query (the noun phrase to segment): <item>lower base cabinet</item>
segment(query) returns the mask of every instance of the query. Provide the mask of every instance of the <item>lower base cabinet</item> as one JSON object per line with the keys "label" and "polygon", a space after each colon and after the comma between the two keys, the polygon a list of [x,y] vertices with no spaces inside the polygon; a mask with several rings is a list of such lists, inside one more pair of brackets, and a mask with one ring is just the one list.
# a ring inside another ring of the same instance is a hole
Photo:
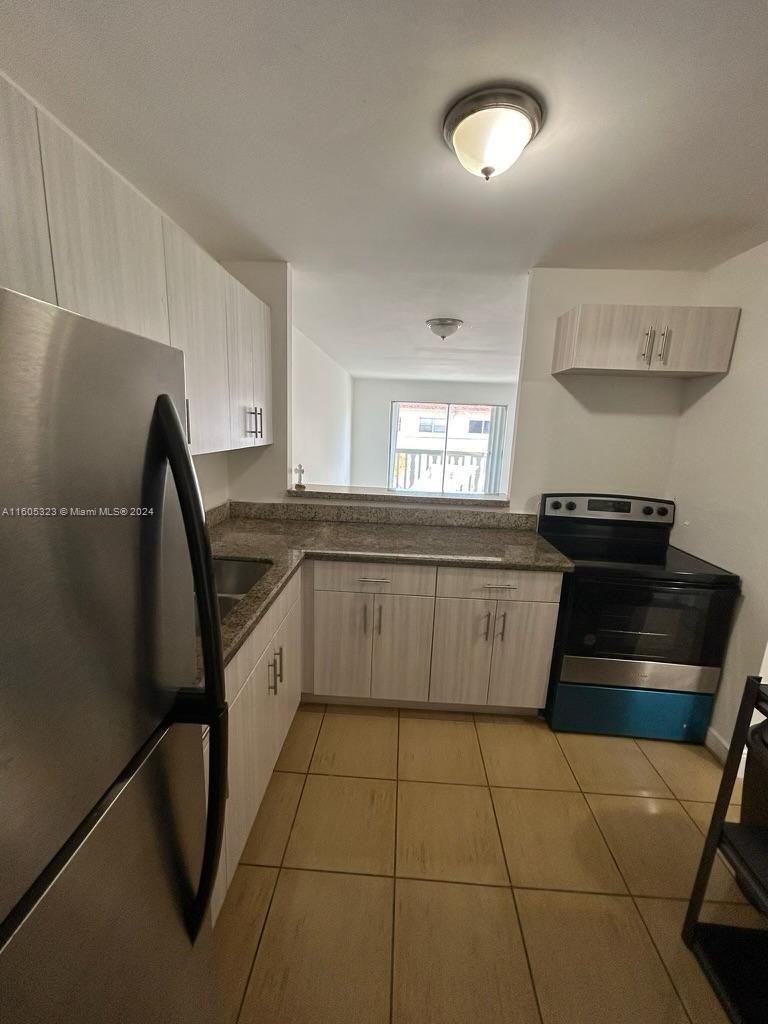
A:
{"label": "lower base cabinet", "polygon": [[492,653],[493,620],[497,601],[477,599],[438,598],[436,602],[433,650],[429,699],[434,702],[479,705],[486,704]]}
{"label": "lower base cabinet", "polygon": [[[300,700],[302,673],[302,612],[299,587],[297,597],[229,706],[228,794],[222,854],[212,902],[212,913],[215,920],[240,859],[279,754]],[[203,742],[207,765],[207,736]]]}
{"label": "lower base cabinet", "polygon": [[493,706],[506,706],[522,708],[542,708],[546,701],[555,632],[559,609],[559,604],[540,602],[498,602],[487,703]]}

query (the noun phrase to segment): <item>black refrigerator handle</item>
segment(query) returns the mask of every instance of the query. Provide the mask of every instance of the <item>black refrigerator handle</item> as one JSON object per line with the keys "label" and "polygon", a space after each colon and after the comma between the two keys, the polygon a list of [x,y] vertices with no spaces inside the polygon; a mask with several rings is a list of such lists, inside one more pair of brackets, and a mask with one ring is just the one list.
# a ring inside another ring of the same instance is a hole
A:
{"label": "black refrigerator handle", "polygon": [[203,659],[204,689],[192,688],[180,691],[170,716],[171,723],[195,723],[209,726],[209,757],[207,811],[203,857],[197,890],[187,910],[187,927],[194,942],[203,923],[211,899],[222,848],[227,791],[228,711],[225,696],[223,656],[217,597],[214,582],[212,556],[202,500],[183,427],[170,395],[162,394],[157,399],[155,411],[165,452],[176,487],[184,524],[192,568],[198,615]]}

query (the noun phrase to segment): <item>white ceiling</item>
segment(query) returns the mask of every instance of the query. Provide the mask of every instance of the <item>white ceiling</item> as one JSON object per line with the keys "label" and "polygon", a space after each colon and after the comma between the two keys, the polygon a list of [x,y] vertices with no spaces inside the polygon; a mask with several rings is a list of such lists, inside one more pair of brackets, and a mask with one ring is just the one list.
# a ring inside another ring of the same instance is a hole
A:
{"label": "white ceiling", "polygon": [[[703,268],[768,238],[766,85],[768,25],[765,0],[484,0],[324,0],[265,3],[261,0],[136,0],[123,4],[101,0],[1,0],[0,66],[222,259],[281,258],[295,265],[295,323],[356,374],[493,379],[516,376],[527,268],[534,266]],[[548,111],[543,131],[511,171],[488,184],[465,173],[440,140],[440,123],[447,103],[469,87],[504,79],[530,84],[543,96]],[[465,319],[466,329],[446,344],[431,340],[422,320],[444,314]]]}

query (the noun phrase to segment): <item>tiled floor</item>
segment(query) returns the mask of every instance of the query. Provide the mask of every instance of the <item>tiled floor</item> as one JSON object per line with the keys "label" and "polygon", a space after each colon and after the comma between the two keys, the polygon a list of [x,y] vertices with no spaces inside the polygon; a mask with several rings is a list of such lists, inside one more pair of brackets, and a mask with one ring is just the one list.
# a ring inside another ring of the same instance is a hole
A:
{"label": "tiled floor", "polygon": [[[309,706],[298,711],[215,930],[220,979],[229,1021],[250,1024],[632,1024],[725,1024],[726,1016],[678,935],[719,779],[719,765],[703,748],[603,737],[553,734],[543,722],[531,719]],[[707,916],[726,922],[758,923],[726,868],[718,863],[708,892]]]}

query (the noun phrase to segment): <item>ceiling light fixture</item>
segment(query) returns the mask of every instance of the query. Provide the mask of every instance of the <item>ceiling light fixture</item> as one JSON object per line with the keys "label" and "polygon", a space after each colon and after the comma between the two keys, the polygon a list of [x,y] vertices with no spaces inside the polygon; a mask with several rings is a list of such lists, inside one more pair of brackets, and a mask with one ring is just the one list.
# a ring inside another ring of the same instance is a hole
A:
{"label": "ceiling light fixture", "polygon": [[425,323],[432,333],[439,337],[444,341],[448,337],[453,335],[464,325],[461,319],[446,317],[428,319]]}
{"label": "ceiling light fixture", "polygon": [[451,107],[444,119],[443,134],[446,144],[453,150],[462,166],[471,173],[487,180],[504,172],[517,160],[526,146],[538,133],[544,120],[541,105],[530,95],[517,89],[502,87],[488,87],[465,96]]}

